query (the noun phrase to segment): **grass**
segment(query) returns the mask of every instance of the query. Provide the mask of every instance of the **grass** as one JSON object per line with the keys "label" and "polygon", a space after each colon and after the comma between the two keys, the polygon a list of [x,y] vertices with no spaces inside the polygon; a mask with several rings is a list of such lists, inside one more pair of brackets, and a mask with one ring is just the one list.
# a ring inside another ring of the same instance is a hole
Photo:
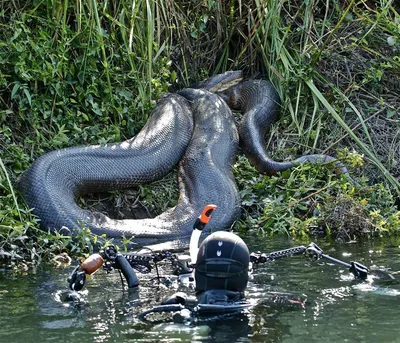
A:
{"label": "grass", "polygon": [[[365,1],[255,1],[250,5],[241,1],[223,2],[212,0],[201,2],[189,1],[157,2],[150,0],[113,1],[47,1],[2,2],[0,6],[0,192],[0,250],[35,256],[73,250],[80,253],[89,249],[89,236],[85,235],[76,243],[68,237],[52,237],[38,230],[37,222],[14,188],[15,179],[39,156],[47,151],[69,146],[104,143],[123,140],[137,133],[145,122],[152,107],[163,92],[180,88],[212,74],[241,68],[247,76],[266,77],[272,81],[283,99],[282,116],[265,141],[271,153],[276,159],[288,159],[306,153],[324,153],[341,156],[356,167],[350,169],[363,186],[356,188],[322,170],[314,171],[304,166],[272,178],[259,175],[240,157],[234,169],[242,195],[245,218],[236,226],[255,228],[258,232],[306,236],[322,231],[326,235],[358,237],[363,225],[374,235],[398,232],[400,215],[394,203],[399,196],[400,125],[398,120],[400,63],[398,56],[400,41],[400,15],[394,1],[381,1],[378,5]],[[143,185],[133,193],[142,194],[142,205],[156,214],[170,205],[156,197],[160,186],[177,202],[176,182],[170,176],[163,185]],[[350,205],[363,220],[342,225],[332,219],[331,212],[343,206],[343,214],[352,212]],[[132,200],[131,196],[119,198]],[[33,250],[41,254],[30,254]]]}

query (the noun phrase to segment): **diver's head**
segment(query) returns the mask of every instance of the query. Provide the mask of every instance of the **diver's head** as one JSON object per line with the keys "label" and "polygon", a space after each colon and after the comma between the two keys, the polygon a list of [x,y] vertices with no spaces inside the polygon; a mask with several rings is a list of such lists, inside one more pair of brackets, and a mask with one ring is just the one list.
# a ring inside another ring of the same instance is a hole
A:
{"label": "diver's head", "polygon": [[196,292],[198,293],[213,289],[221,289],[231,291],[235,291],[244,292],[246,288],[248,280],[248,272],[250,257],[249,251],[247,246],[242,239],[233,233],[224,231],[218,231],[208,236],[200,245],[197,257],[195,272]]}

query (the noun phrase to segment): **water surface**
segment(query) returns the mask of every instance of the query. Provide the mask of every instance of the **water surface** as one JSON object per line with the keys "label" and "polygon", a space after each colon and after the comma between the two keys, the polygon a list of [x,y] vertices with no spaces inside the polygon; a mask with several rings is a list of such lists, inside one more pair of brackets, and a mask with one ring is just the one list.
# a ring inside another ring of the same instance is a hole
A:
{"label": "water surface", "polygon": [[[342,267],[324,261],[312,262],[301,256],[273,261],[254,270],[246,295],[256,306],[245,313],[231,317],[214,318],[189,325],[168,323],[154,324],[143,322],[136,317],[138,313],[160,303],[166,296],[176,291],[176,285],[156,287],[149,279],[155,275],[140,275],[143,281],[138,290],[128,291],[123,288],[119,274],[115,272],[108,274],[102,270],[87,280],[84,291],[80,292],[81,302],[63,301],[63,295],[67,289],[66,278],[75,265],[63,269],[43,265],[36,271],[21,276],[6,270],[0,271],[0,342],[141,342],[358,342],[400,342],[400,326],[398,317],[400,284],[380,282],[371,278],[364,282],[357,281]],[[345,244],[317,242],[325,253],[347,261],[355,260],[368,266],[377,266],[395,273],[400,270],[399,251],[399,241],[393,240],[375,240],[362,243]],[[285,239],[276,239],[261,243],[259,239],[245,239],[251,251],[269,252],[297,245]],[[304,306],[271,300],[275,292],[289,293],[293,299],[307,299]]]}

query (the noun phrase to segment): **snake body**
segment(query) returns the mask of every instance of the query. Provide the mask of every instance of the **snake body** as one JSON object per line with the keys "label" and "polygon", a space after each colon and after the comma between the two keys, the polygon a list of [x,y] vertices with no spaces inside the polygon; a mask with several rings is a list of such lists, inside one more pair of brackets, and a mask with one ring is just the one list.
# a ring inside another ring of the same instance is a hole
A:
{"label": "snake body", "polygon": [[[167,96],[161,100],[142,130],[134,137],[121,143],[98,146],[68,148],[47,153],[34,162],[19,180],[19,189],[29,205],[40,219],[42,229],[53,231],[65,228],[72,230],[84,225],[97,235],[105,234],[109,238],[133,238],[133,242],[138,246],[168,242],[173,246],[187,246],[195,220],[207,204],[216,204],[217,208],[206,228],[214,230],[228,230],[240,216],[240,200],[232,169],[239,143],[239,139],[244,152],[259,171],[271,175],[305,162],[315,163],[336,161],[333,157],[322,155],[307,155],[290,162],[277,162],[269,158],[266,150],[264,137],[269,127],[279,116],[280,99],[272,84],[265,80],[251,80],[232,86],[225,91],[215,90],[218,94],[202,89],[189,88]],[[154,218],[135,220],[114,220],[101,213],[96,213],[80,208],[76,201],[83,194],[114,189],[121,189],[162,178],[179,162],[179,200],[177,205]],[[219,75],[199,84],[200,88],[212,89],[224,80],[230,81],[241,76],[237,71]],[[242,111],[244,115],[239,127],[239,135],[230,109]],[[346,174],[348,170],[336,163],[335,168]]]}
{"label": "snake body", "polygon": [[243,113],[243,117],[238,128],[240,139],[240,145],[249,160],[259,172],[271,175],[284,171],[299,165],[307,163],[332,164],[335,171],[340,174],[344,174],[351,182],[354,182],[350,176],[347,169],[342,163],[332,156],[321,154],[312,154],[302,156],[292,161],[286,161],[282,162],[271,159],[268,155],[265,143],[265,137],[266,133],[273,123],[278,119],[280,111],[281,103],[280,98],[272,83],[262,79],[258,80],[251,80],[240,83],[218,94],[226,101],[232,110],[237,110]]}
{"label": "snake body", "polygon": [[[41,227],[52,232],[65,227],[72,230],[84,225],[97,235],[105,234],[109,238],[119,239],[123,236],[130,238],[138,245],[152,244],[167,241],[188,241],[195,220],[206,204],[211,203],[218,205],[218,214],[212,217],[209,227],[226,230],[239,215],[239,199],[231,168],[238,144],[238,137],[230,109],[218,95],[203,91],[199,99],[189,91],[192,105],[182,95],[172,94],[161,100],[143,129],[134,137],[121,143],[98,146],[68,148],[50,152],[37,159],[29,169],[22,174],[18,184],[21,192],[28,204],[39,218]],[[80,208],[76,202],[78,197],[86,193],[103,191],[113,189],[122,189],[161,178],[169,172],[180,160],[179,175],[180,198],[177,206],[152,219],[132,220],[114,220],[101,213],[96,213]]]}

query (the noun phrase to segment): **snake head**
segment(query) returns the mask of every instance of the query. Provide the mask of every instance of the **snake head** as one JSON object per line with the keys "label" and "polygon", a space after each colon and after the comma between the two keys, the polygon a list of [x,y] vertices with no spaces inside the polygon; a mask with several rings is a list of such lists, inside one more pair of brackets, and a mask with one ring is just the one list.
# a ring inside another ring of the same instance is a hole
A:
{"label": "snake head", "polygon": [[190,88],[202,89],[207,90],[214,93],[221,92],[226,89],[235,85],[242,81],[243,77],[243,72],[239,70],[240,71],[228,71],[222,74],[219,74],[206,79],[190,86]]}

